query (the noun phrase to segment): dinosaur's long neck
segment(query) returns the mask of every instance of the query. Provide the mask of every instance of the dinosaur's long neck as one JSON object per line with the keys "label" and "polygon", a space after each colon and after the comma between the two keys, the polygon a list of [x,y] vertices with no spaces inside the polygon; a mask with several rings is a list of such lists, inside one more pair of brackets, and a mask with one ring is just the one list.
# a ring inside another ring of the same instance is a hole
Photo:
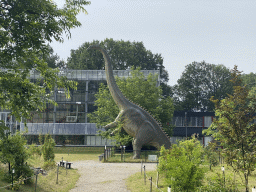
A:
{"label": "dinosaur's long neck", "polygon": [[113,71],[111,64],[111,62],[110,58],[105,49],[104,49],[99,46],[94,46],[93,48],[100,50],[103,55],[105,62],[106,77],[108,86],[111,94],[115,102],[121,110],[127,108],[130,102],[126,99],[118,87],[114,78]]}

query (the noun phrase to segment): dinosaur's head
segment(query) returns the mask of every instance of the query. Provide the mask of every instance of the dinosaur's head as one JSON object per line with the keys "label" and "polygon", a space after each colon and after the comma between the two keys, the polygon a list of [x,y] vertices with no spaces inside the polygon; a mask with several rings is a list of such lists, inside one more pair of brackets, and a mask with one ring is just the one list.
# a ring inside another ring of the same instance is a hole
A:
{"label": "dinosaur's head", "polygon": [[86,49],[88,50],[92,49],[96,49],[100,47],[100,45],[98,44],[93,44],[95,45],[91,45]]}

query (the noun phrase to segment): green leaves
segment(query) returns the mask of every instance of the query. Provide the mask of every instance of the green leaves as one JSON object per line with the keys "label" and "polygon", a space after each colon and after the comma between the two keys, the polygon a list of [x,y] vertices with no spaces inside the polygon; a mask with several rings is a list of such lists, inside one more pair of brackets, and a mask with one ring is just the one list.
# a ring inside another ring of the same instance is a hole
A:
{"label": "green leaves", "polygon": [[174,144],[171,149],[166,149],[162,146],[160,153],[159,164],[158,168],[161,173],[165,174],[167,183],[170,184],[175,191],[195,191],[196,187],[202,186],[202,180],[204,176],[204,170],[201,168],[199,166],[203,157],[203,149],[200,143],[197,139],[193,138],[193,139],[180,142],[178,145]]}
{"label": "green leaves", "polygon": [[[146,80],[144,74],[138,70],[132,70],[131,73],[132,77],[128,77],[127,79],[123,78],[122,79],[118,78],[116,80],[118,85],[124,96],[134,103],[141,106],[152,114],[156,119],[162,123],[163,127],[170,136],[172,132],[172,127],[167,124],[173,116],[174,109],[171,97],[163,98],[162,93],[161,87],[156,87],[156,77],[149,75]],[[100,85],[99,92],[95,95],[96,99],[95,104],[97,106],[97,110],[93,114],[89,116],[90,122],[94,122],[99,125],[104,126],[109,123],[114,121],[118,114],[119,110],[112,97],[106,85],[102,84]],[[109,136],[113,129],[107,131],[104,136]],[[120,128],[120,134],[127,135],[121,130]]]}
{"label": "green leaves", "polygon": [[193,61],[192,64],[187,65],[185,70],[182,74],[181,78],[178,80],[178,84],[174,86],[174,96],[175,106],[176,110],[180,110],[193,111],[194,109],[199,110],[203,109],[209,111],[213,111],[214,107],[213,103],[209,99],[213,96],[218,99],[222,99],[228,94],[232,94],[232,86],[230,81],[231,75],[229,70],[223,65],[217,65],[205,63],[205,61],[198,63]]}
{"label": "green leaves", "polygon": [[232,95],[228,95],[225,99],[219,100],[212,98],[211,97],[211,101],[215,103],[215,115],[218,117],[214,121],[211,127],[215,127],[218,134],[213,134],[214,138],[220,140],[224,148],[224,152],[226,156],[226,162],[233,167],[235,171],[240,171],[244,174],[245,178],[245,186],[248,191],[248,177],[255,168],[256,162],[256,157],[255,153],[256,147],[256,126],[255,122],[256,116],[256,99],[253,93],[253,89],[250,93],[247,87],[242,84],[241,72],[237,70],[237,66],[236,65],[232,71],[232,77],[231,81],[234,86],[234,92]]}
{"label": "green leaves", "polygon": [[[52,51],[47,44],[54,39],[61,42],[63,33],[67,33],[70,37],[70,30],[82,24],[75,18],[80,11],[85,12],[84,5],[91,4],[84,0],[67,0],[63,8],[59,9],[52,1],[44,0],[35,0],[31,1],[23,0],[16,1],[10,0],[5,0],[0,2],[0,88],[0,107],[3,109],[10,109],[19,121],[22,116],[28,118],[30,115],[30,111],[41,110],[44,106],[45,101],[53,102],[50,97],[46,97],[46,90],[51,91],[57,86],[67,88],[67,93],[69,93],[69,88],[75,88],[75,83],[66,80],[57,76],[58,70],[50,69],[45,61],[49,61],[49,56]],[[41,75],[38,82],[29,80],[30,75],[35,71]]]}

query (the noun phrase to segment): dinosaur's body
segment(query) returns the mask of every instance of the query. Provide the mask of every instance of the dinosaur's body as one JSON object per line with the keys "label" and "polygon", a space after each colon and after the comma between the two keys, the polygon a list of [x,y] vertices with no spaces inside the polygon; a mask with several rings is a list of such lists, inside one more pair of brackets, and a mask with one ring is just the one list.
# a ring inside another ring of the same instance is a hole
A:
{"label": "dinosaur's body", "polygon": [[133,144],[134,158],[140,158],[140,153],[142,145],[149,144],[159,148],[163,145],[167,148],[170,148],[171,144],[169,137],[164,133],[161,127],[153,117],[146,111],[137,105],[131,102],[126,98],[124,96],[118,87],[115,81],[111,64],[111,61],[106,51],[98,45],[92,45],[87,49],[96,49],[101,51],[104,57],[107,83],[112,96],[115,102],[119,106],[120,112],[115,121],[105,126],[106,130],[110,128],[116,127],[120,119],[123,123],[123,128],[129,135],[133,137]]}

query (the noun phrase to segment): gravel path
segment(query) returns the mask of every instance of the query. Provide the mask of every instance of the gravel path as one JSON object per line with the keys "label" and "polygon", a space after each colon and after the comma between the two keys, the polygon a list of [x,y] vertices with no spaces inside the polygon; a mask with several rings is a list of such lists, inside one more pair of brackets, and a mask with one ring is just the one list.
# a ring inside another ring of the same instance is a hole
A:
{"label": "gravel path", "polygon": [[[141,163],[103,163],[96,161],[89,160],[87,161],[81,161],[75,162],[72,166],[73,168],[77,168],[81,176],[76,184],[76,187],[69,191],[72,192],[81,192],[85,191],[92,192],[124,192],[128,191],[125,184],[125,180],[131,175],[141,171]],[[146,170],[156,170],[156,164],[154,163],[146,163]]]}

